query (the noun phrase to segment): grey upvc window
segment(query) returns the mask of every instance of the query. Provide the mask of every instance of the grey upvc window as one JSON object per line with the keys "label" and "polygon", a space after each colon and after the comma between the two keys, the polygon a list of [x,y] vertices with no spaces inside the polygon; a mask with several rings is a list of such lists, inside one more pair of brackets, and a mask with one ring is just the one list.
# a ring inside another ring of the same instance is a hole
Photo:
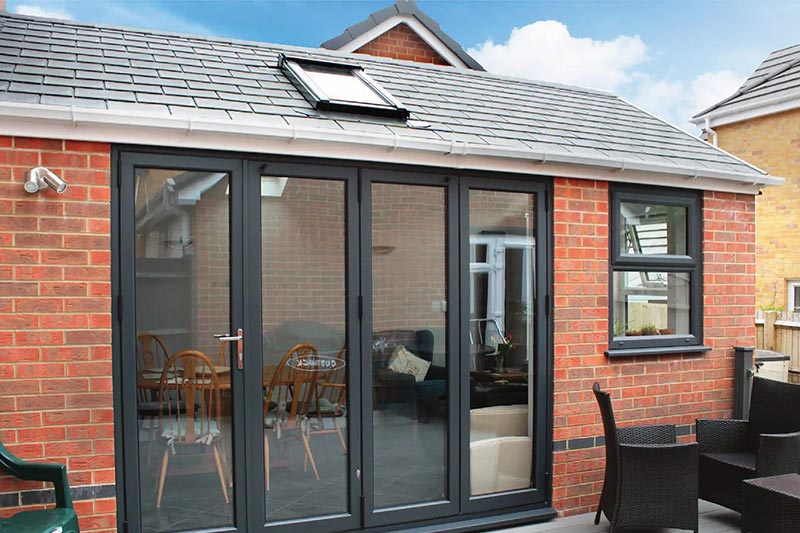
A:
{"label": "grey upvc window", "polygon": [[703,351],[702,343],[702,234],[701,194],[697,191],[643,186],[613,185],[610,194],[610,326],[609,356],[654,352]]}

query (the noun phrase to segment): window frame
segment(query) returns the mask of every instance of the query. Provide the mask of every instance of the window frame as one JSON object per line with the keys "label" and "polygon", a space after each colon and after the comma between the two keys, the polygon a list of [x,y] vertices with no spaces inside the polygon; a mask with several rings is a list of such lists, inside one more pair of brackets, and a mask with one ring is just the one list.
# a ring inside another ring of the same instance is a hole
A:
{"label": "window frame", "polygon": [[787,281],[787,306],[786,308],[788,313],[800,313],[800,310],[796,310],[800,305],[800,300],[795,298],[795,289],[800,288],[800,279],[794,278],[788,278]]}
{"label": "window frame", "polygon": [[[650,353],[680,353],[706,351],[711,349],[703,345],[703,301],[702,244],[703,232],[702,209],[702,191],[622,184],[612,184],[610,188],[609,215],[610,244],[609,282],[609,349],[604,353],[608,356],[643,355]],[[685,273],[689,275],[689,334],[638,336],[614,336],[615,301],[614,286],[616,273],[621,272],[646,272]],[[686,209],[686,255],[660,254],[635,255],[622,253],[621,204],[626,202],[682,207]]]}
{"label": "window frame", "polygon": [[[327,110],[397,118],[405,120],[409,117],[409,111],[396,99],[367,74],[359,64],[335,61],[326,61],[317,59],[280,54],[279,58],[278,67],[290,80],[310,103],[318,110]],[[333,99],[304,70],[304,65],[323,67],[336,70],[341,70],[343,74],[350,74],[360,81],[380,99],[384,101],[384,105]]]}

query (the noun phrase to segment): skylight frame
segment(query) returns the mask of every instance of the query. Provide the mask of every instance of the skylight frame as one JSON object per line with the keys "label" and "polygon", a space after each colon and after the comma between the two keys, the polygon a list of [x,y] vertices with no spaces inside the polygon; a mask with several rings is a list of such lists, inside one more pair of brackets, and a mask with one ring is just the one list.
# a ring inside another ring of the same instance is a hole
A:
{"label": "skylight frame", "polygon": [[[405,106],[384,89],[365,72],[362,66],[354,63],[322,60],[281,54],[279,58],[279,67],[294,84],[307,100],[313,104],[316,109],[398,118],[405,120],[409,118],[409,111]],[[333,99],[329,96],[322,87],[313,80],[304,70],[303,65],[317,66],[335,70],[341,70],[343,75],[348,74],[353,76],[360,81],[380,99],[384,101],[384,105]]]}

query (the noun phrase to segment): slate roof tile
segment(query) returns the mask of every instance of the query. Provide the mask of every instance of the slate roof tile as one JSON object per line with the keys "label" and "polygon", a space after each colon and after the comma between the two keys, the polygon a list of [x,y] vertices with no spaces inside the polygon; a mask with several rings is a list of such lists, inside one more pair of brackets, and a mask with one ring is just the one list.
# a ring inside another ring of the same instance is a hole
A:
{"label": "slate roof tile", "polygon": [[[324,128],[516,148],[540,152],[581,154],[617,160],[624,159],[761,175],[756,169],[665,123],[609,93],[472,71],[322,50],[90,25],[1,13],[0,26],[0,100],[109,109],[121,113],[154,113],[166,116],[202,116],[211,120],[294,125],[303,128]],[[408,125],[400,120],[316,111],[277,67],[279,53],[357,63],[412,112]],[[800,77],[789,71],[758,90],[766,94],[800,82]],[[800,48],[770,58],[771,66],[786,64],[796,54],[800,57]],[[413,123],[428,123],[428,128],[412,128]]]}
{"label": "slate roof tile", "polygon": [[800,45],[796,45],[771,52],[768,56],[753,72],[735,93],[694,116],[695,120],[710,112],[725,108],[734,108],[741,104],[756,106],[760,104],[766,104],[773,98],[786,95],[800,97]]}

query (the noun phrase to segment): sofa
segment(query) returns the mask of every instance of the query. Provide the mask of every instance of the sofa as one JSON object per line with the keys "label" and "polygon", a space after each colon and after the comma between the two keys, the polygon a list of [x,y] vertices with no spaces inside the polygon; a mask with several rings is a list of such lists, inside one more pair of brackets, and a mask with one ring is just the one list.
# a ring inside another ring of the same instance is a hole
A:
{"label": "sofa", "polygon": [[[373,376],[373,400],[376,409],[390,410],[413,419],[420,418],[425,420],[440,413],[430,407],[439,403],[446,393],[446,367],[433,365],[434,353],[434,335],[429,329],[395,329],[374,332],[372,336]],[[423,380],[419,381],[413,375],[396,372],[388,368],[391,356],[397,346],[404,346],[409,352],[431,364],[427,371]]]}

